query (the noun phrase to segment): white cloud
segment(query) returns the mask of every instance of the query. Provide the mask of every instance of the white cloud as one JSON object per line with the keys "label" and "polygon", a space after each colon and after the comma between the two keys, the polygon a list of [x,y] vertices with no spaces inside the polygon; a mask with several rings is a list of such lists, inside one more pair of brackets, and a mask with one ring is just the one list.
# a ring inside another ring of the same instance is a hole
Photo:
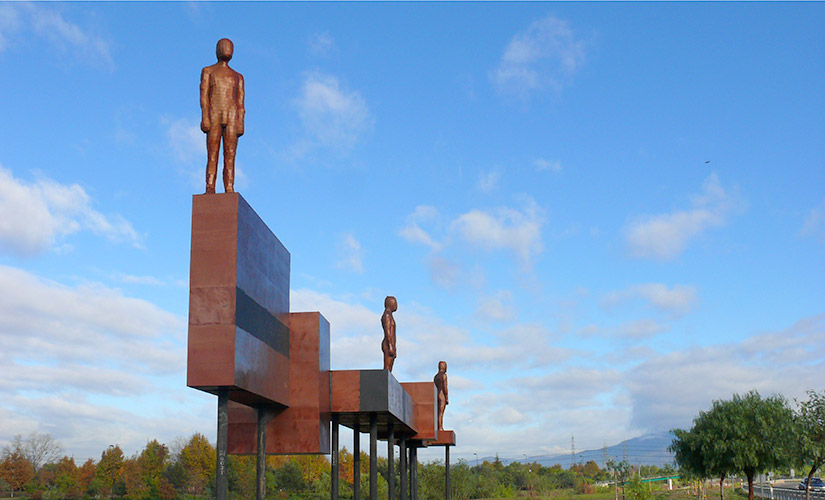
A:
{"label": "white cloud", "polygon": [[431,237],[429,233],[420,227],[420,224],[438,220],[439,216],[437,209],[434,207],[426,205],[419,205],[412,214],[407,217],[407,225],[399,230],[399,235],[408,241],[414,243],[420,243],[429,246],[432,250],[437,251],[441,249],[442,245]]}
{"label": "white cloud", "polygon": [[549,16],[532,23],[526,30],[515,35],[506,48],[498,66],[489,74],[493,84],[499,93],[515,95],[524,99],[528,98],[532,92],[548,89],[558,90],[574,75],[584,62],[585,56],[585,43],[577,37],[567,22],[553,16]]}
{"label": "white cloud", "polygon": [[481,173],[478,180],[477,185],[478,190],[482,192],[487,193],[495,189],[498,185],[501,176],[500,172],[496,171],[489,171],[491,172]]}
{"label": "white cloud", "polygon": [[130,223],[118,215],[106,216],[92,208],[92,201],[84,189],[77,184],[65,185],[46,179],[41,179],[31,184],[15,178],[11,171],[0,166],[0,240],[0,246],[18,255],[33,255],[46,249],[65,236],[84,230],[103,236],[112,241],[127,242],[139,248],[142,240]]}
{"label": "white cloud", "polygon": [[317,33],[312,36],[309,42],[309,50],[313,55],[320,56],[327,56],[334,47],[335,43],[333,38],[329,33],[323,32],[325,33]]}
{"label": "white cloud", "polygon": [[19,30],[21,26],[21,22],[16,5],[5,3],[0,5],[0,53],[7,48],[9,36]]}
{"label": "white cloud", "polygon": [[692,208],[654,216],[642,216],[630,223],[625,230],[627,242],[631,256],[642,258],[653,258],[661,260],[670,260],[680,255],[685,249],[689,241],[711,228],[724,226],[732,214],[742,209],[743,205],[736,192],[729,193],[721,185],[716,174],[712,173],[704,182],[702,193],[692,198]]}
{"label": "white cloud", "polygon": [[295,312],[318,311],[330,322],[333,329],[333,336],[338,332],[347,335],[351,335],[362,332],[367,329],[380,328],[380,312],[375,312],[359,304],[352,304],[343,300],[334,299],[330,295],[307,289],[290,290],[290,309]]}
{"label": "white cloud", "polygon": [[650,306],[658,310],[677,315],[682,315],[690,312],[697,302],[695,286],[675,285],[669,288],[667,285],[658,283],[647,283],[631,286],[623,290],[609,292],[602,297],[602,304],[609,307],[627,302],[634,299],[642,299]]}
{"label": "white cloud", "polygon": [[547,171],[560,172],[562,169],[562,165],[560,161],[556,160],[546,160],[542,158],[538,158],[533,161],[533,164],[537,171]]}
{"label": "white cloud", "polygon": [[494,294],[482,297],[479,302],[479,305],[476,311],[476,316],[484,320],[503,322],[507,322],[515,320],[517,316],[517,312],[515,307],[512,292],[505,290],[500,290]]}
{"label": "white cloud", "polygon": [[541,229],[544,223],[543,212],[532,200],[528,200],[527,206],[522,210],[503,207],[490,212],[475,209],[461,215],[452,222],[451,227],[468,243],[489,250],[511,250],[519,257],[522,264],[529,266],[531,259],[543,251],[543,244],[541,234]]}
{"label": "white cloud", "polygon": [[[148,437],[169,438],[188,431],[159,422],[167,417],[161,413],[147,416],[158,408],[173,404],[172,399],[197,400],[196,392],[183,385],[186,354],[185,337],[186,319],[169,313],[146,301],[124,296],[118,291],[94,283],[69,287],[12,267],[0,266],[0,362],[5,368],[0,383],[0,398],[3,402],[0,412],[0,442],[15,434],[35,431],[50,432],[74,453],[96,456],[109,444],[118,442],[129,450],[136,450]],[[201,422],[193,408],[181,404],[172,416],[176,422]],[[6,424],[5,411],[21,417]]]}
{"label": "white cloud", "polygon": [[58,9],[46,7],[42,4],[27,2],[22,2],[18,4],[7,4],[0,7],[0,52],[9,44],[9,38],[20,31],[31,31],[36,35],[45,39],[62,52],[70,54],[79,60],[84,62],[109,66],[113,65],[113,59],[109,42],[67,19]]}
{"label": "white cloud", "polygon": [[206,162],[206,143],[205,134],[201,131],[199,123],[193,120],[183,119],[167,122],[167,137],[169,145],[175,156],[180,162],[189,163],[197,161],[202,161],[205,166]]}
{"label": "white cloud", "polygon": [[820,205],[811,209],[806,217],[800,233],[806,236],[813,236],[825,241],[825,200]]}
{"label": "white cloud", "polygon": [[365,100],[358,91],[350,91],[344,88],[336,77],[317,73],[308,74],[303,83],[300,96],[294,101],[303,127],[313,145],[317,145],[341,151],[350,150],[373,125],[373,120]]}
{"label": "white cloud", "polygon": [[[183,320],[146,301],[123,296],[120,292],[93,283],[72,288],[46,280],[16,268],[0,266],[0,352],[4,352],[10,359],[71,363],[87,363],[93,366],[101,362],[122,364],[146,370],[157,370],[166,373],[182,366],[182,341],[185,324]],[[179,342],[175,352],[168,351],[175,341]]]}
{"label": "white cloud", "polygon": [[342,256],[338,263],[339,267],[358,273],[363,273],[363,250],[359,241],[353,235],[348,233],[343,238],[339,243],[339,248]]}
{"label": "white cloud", "polygon": [[164,281],[157,278],[153,276],[141,276],[131,275],[123,273],[118,273],[115,278],[124,283],[131,284],[154,285],[158,286],[165,285]]}
{"label": "white cloud", "polygon": [[[819,347],[825,342],[825,314],[806,319],[782,331],[755,335],[740,343],[693,348],[650,357],[628,372],[625,383],[631,396],[634,426],[643,430],[664,430],[675,427],[686,427],[699,411],[709,408],[714,399],[729,399],[733,393],[743,393],[755,388],[765,395],[780,393],[788,398],[803,397],[805,389],[817,389],[818,381],[825,379],[825,359]],[[678,387],[679,397],[673,397],[672,389]]]}
{"label": "white cloud", "polygon": [[448,289],[457,285],[461,280],[463,274],[459,265],[454,262],[434,254],[428,260],[428,267],[431,279],[435,284],[443,288]]}
{"label": "white cloud", "polygon": [[624,324],[620,328],[618,332],[619,336],[626,339],[633,339],[637,340],[649,338],[659,334],[664,333],[671,329],[668,325],[661,324],[651,319],[643,319],[639,320],[634,320]]}

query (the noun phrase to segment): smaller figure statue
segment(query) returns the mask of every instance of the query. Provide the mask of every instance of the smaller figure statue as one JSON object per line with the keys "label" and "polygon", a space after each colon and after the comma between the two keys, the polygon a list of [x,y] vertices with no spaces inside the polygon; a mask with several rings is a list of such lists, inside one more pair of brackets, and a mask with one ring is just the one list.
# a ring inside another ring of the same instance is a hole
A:
{"label": "smaller figure statue", "polygon": [[437,420],[438,430],[443,432],[443,417],[446,407],[449,403],[448,395],[447,364],[445,361],[439,361],[438,366],[438,372],[434,377],[434,381],[437,391],[437,406],[438,404]]}
{"label": "smaller figure statue", "polygon": [[238,138],[244,134],[244,121],[245,115],[244,100],[245,96],[243,76],[228,66],[233,54],[234,48],[233,44],[229,39],[223,38],[217,42],[216,53],[218,62],[202,69],[200,85],[200,103],[202,111],[201,129],[206,135],[208,158],[206,172],[206,193],[215,193],[218,157],[222,139],[224,160],[223,177],[225,193],[234,193],[235,161]]}
{"label": "smaller figure statue", "polygon": [[396,324],[392,314],[397,310],[397,301],[395,297],[391,296],[386,296],[384,303],[385,309],[381,318],[381,322],[384,334],[381,346],[383,353],[384,365],[384,369],[392,372],[393,367],[396,356]]}

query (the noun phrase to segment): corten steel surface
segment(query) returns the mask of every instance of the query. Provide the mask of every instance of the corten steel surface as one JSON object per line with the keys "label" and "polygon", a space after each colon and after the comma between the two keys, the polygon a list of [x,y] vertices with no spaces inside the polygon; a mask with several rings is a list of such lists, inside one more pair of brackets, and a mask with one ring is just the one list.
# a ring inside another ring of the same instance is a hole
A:
{"label": "corten steel surface", "polygon": [[439,361],[438,366],[438,371],[433,380],[436,388],[437,400],[437,429],[440,431],[444,429],[443,424],[443,418],[446,407],[449,403],[448,392],[448,378],[446,373],[447,369],[447,363],[444,361]]}
{"label": "corten steel surface", "polygon": [[208,156],[206,172],[206,193],[215,193],[219,148],[223,140],[224,158],[223,180],[226,193],[234,192],[235,161],[238,138],[244,134],[244,120],[245,114],[244,101],[245,93],[243,76],[227,65],[233,54],[234,46],[230,40],[225,38],[218,41],[216,48],[217,63],[202,69],[200,83],[200,103],[202,114],[201,129],[207,136],[207,150]]}
{"label": "corten steel surface", "polygon": [[237,193],[198,195],[193,197],[187,380],[188,386],[216,394],[218,388],[227,388],[230,400],[250,405],[289,406],[289,330],[285,322],[289,307],[289,253],[244,199]]}
{"label": "corten steel surface", "polygon": [[[279,412],[266,426],[266,454],[330,454],[330,422],[331,418],[330,403],[330,324],[319,312],[303,313],[289,313],[288,321],[290,335],[289,368],[289,408]],[[239,404],[230,404],[229,421],[229,454],[255,454],[257,449],[255,435],[256,409]]]}
{"label": "corten steel surface", "polygon": [[438,439],[433,441],[426,442],[426,445],[430,447],[445,446],[456,446],[456,438],[454,430],[439,430],[438,433]]}
{"label": "corten steel surface", "polygon": [[369,432],[368,414],[373,413],[377,414],[380,435],[386,435],[388,422],[393,421],[396,434],[409,434],[417,432],[417,426],[413,409],[413,400],[391,373],[387,370],[343,370],[331,372],[332,400],[332,412],[339,414],[341,424],[349,428],[359,427],[361,432]]}
{"label": "corten steel surface", "polygon": [[424,440],[433,440],[437,439],[436,414],[436,388],[433,382],[406,382],[400,384],[413,400],[415,420],[417,425],[417,433],[408,437],[409,439]]}
{"label": "corten steel surface", "polygon": [[396,323],[392,313],[397,311],[397,301],[395,297],[391,296],[386,296],[384,303],[385,309],[381,318],[381,323],[384,334],[381,346],[383,354],[383,369],[391,372],[397,355],[396,344]]}

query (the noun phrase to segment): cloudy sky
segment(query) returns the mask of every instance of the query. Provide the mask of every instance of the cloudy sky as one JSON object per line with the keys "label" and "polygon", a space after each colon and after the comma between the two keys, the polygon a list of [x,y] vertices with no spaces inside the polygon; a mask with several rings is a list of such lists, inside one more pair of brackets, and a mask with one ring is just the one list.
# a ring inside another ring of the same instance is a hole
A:
{"label": "cloudy sky", "polygon": [[215,42],[226,35],[236,43],[232,66],[246,77],[246,135],[239,140],[237,188],[292,253],[291,310],[320,310],[332,324],[332,368],[380,368],[380,317],[384,295],[398,296],[398,360],[394,374],[402,381],[430,380],[441,358],[449,363],[451,402],[444,424],[458,433],[457,457],[567,452],[573,435],[578,449],[597,448],[642,434],[685,426],[714,400],[752,389],[794,397],[825,388],[825,57],[823,4],[251,3],[0,3],[0,446],[17,433],[49,432],[79,459],[94,457],[114,442],[132,454],[153,437],[167,442],[198,431],[214,437],[215,397],[184,387],[191,196],[204,190],[205,138],[199,129],[198,80],[201,67],[214,63]]}

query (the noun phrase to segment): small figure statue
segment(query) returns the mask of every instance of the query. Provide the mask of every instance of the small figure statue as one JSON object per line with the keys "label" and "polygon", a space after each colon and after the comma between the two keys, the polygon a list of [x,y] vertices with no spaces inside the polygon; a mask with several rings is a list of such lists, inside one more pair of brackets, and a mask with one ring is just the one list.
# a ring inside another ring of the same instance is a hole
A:
{"label": "small figure statue", "polygon": [[396,356],[396,324],[392,314],[397,310],[397,301],[395,297],[391,296],[386,296],[384,303],[385,309],[381,318],[381,322],[384,334],[381,346],[383,352],[384,364],[384,369],[392,372],[393,367]]}
{"label": "small figure statue", "polygon": [[434,381],[437,391],[437,406],[438,404],[437,420],[438,430],[443,432],[443,417],[446,407],[449,403],[448,395],[447,364],[445,361],[439,361],[438,366],[438,372],[434,377]]}
{"label": "small figure statue", "polygon": [[218,156],[221,142],[223,138],[224,167],[223,174],[225,193],[234,193],[235,160],[238,138],[244,134],[244,119],[245,115],[244,100],[244,80],[242,75],[228,66],[234,50],[233,43],[225,37],[217,42],[216,53],[218,62],[202,69],[200,85],[200,102],[202,113],[201,130],[206,133],[208,159],[206,171],[206,193],[215,193]]}

